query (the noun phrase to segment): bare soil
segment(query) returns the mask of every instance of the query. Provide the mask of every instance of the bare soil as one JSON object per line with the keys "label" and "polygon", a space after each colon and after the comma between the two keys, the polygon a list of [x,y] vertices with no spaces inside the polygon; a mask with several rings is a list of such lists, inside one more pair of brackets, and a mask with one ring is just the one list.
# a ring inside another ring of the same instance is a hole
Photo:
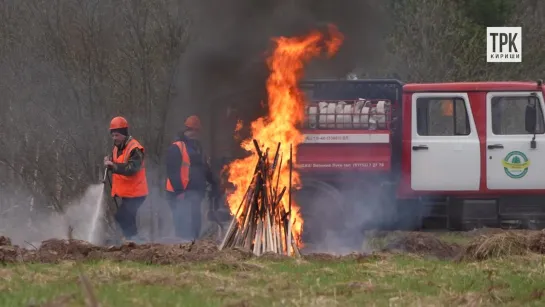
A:
{"label": "bare soil", "polygon": [[132,242],[127,242],[120,246],[101,247],[93,245],[85,241],[77,240],[66,240],[52,239],[43,241],[39,248],[31,249],[11,245],[8,238],[0,237],[0,242],[4,242],[0,247],[0,261],[7,263],[27,262],[50,263],[56,263],[67,260],[103,260],[143,262],[151,264],[170,264],[191,261],[199,261],[220,260],[231,261],[244,260],[253,256],[250,252],[236,249],[218,251],[216,243],[209,241],[198,241],[193,243],[177,244],[136,244]]}
{"label": "bare soil", "polygon": [[[9,238],[0,236],[0,263],[57,263],[68,260],[90,260],[134,261],[152,264],[171,264],[184,262],[217,261],[233,263],[254,257],[250,251],[238,249],[228,249],[219,251],[216,242],[205,240],[181,244],[136,244],[132,242],[127,242],[120,246],[96,246],[82,240],[66,240],[52,239],[44,241],[38,248],[25,248],[12,244]],[[385,253],[408,253],[445,259],[459,259],[478,260],[510,254],[520,254],[528,252],[545,254],[545,231],[495,231],[467,232],[462,235],[468,236],[468,244],[463,244],[448,242],[435,233],[411,232],[395,232],[387,244],[376,253],[371,255],[353,254],[342,256],[338,256],[327,254],[307,254],[302,257],[306,260],[321,261],[356,260],[363,261],[372,257],[379,257]],[[279,261],[286,260],[286,256],[271,254],[265,254],[260,258],[271,261]]]}

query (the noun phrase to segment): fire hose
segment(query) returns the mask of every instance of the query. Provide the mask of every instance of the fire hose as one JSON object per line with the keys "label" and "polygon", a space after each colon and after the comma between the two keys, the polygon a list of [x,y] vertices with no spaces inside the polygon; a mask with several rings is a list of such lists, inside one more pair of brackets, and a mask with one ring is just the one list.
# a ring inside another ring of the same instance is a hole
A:
{"label": "fire hose", "polygon": [[[104,176],[102,182],[104,184],[108,183],[109,188],[111,189],[112,187],[112,183],[111,179],[108,175],[108,168],[106,167],[104,171]],[[114,195],[112,198],[115,204],[117,210],[118,208],[119,210],[119,205]]]}

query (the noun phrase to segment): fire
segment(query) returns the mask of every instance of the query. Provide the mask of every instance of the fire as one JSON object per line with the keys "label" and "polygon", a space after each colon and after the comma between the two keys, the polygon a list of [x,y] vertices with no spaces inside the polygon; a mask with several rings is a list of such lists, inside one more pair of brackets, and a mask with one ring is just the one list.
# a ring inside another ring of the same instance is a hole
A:
{"label": "fire", "polygon": [[235,135],[234,137],[236,141],[240,141],[241,140],[240,131],[242,130],[243,126],[243,124],[241,120],[238,120],[235,129]]}
{"label": "fire", "polygon": [[[240,211],[237,216],[237,210],[242,202],[247,188],[251,182],[255,167],[258,158],[252,140],[257,139],[264,148],[269,148],[274,151],[278,143],[282,144],[280,150],[284,155],[279,177],[280,187],[289,186],[289,164],[287,163],[290,143],[293,149],[293,165],[296,165],[297,146],[304,141],[304,135],[296,128],[304,119],[304,95],[298,87],[298,81],[302,78],[304,64],[314,57],[318,56],[325,49],[329,56],[335,55],[343,40],[343,36],[332,24],[329,28],[329,37],[325,37],[322,33],[315,31],[304,37],[280,37],[273,39],[276,45],[274,52],[267,60],[270,74],[266,84],[268,95],[268,116],[260,118],[251,123],[251,132],[252,136],[241,143],[241,147],[253,154],[246,158],[233,161],[227,168],[229,174],[228,181],[234,185],[235,189],[226,199],[232,214],[240,218]],[[294,239],[298,246],[302,246],[301,236],[304,222],[300,212],[300,207],[292,200],[292,210],[291,221]],[[292,186],[297,189],[301,186],[299,173],[294,169],[292,173]],[[288,197],[282,197],[282,204],[288,213],[289,205]],[[237,125],[237,130],[241,129]]]}

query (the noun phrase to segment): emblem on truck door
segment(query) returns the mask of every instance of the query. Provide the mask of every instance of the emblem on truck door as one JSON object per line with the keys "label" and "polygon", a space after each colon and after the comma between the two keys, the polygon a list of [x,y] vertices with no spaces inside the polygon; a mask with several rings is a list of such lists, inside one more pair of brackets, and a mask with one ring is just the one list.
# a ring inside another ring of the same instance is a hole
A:
{"label": "emblem on truck door", "polygon": [[519,151],[513,151],[508,153],[502,161],[502,165],[507,176],[514,179],[518,179],[522,178],[527,174],[530,162],[526,155]]}

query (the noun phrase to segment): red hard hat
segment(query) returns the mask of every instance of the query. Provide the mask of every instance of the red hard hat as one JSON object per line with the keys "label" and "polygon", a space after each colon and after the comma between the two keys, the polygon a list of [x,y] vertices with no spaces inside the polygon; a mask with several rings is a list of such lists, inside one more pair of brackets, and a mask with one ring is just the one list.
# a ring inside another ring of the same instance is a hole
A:
{"label": "red hard hat", "polygon": [[185,122],[185,126],[190,129],[195,130],[200,130],[201,128],[201,124],[200,120],[197,116],[193,115],[187,118]]}
{"label": "red hard hat", "polygon": [[128,128],[128,123],[126,119],[124,117],[118,116],[119,117],[114,117],[111,121],[110,126],[110,130],[117,129]]}

